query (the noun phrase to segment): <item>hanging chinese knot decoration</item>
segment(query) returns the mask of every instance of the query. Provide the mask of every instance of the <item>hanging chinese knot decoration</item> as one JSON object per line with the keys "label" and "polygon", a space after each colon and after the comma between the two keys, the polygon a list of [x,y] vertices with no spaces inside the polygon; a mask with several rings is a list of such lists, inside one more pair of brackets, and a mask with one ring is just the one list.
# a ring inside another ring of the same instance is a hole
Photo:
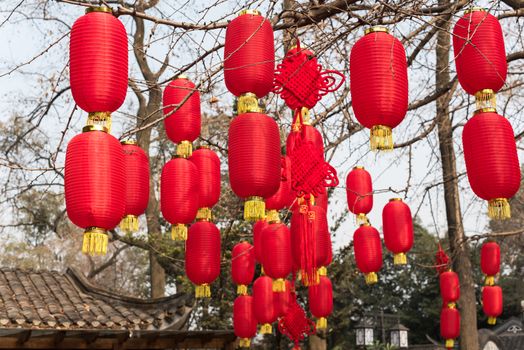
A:
{"label": "hanging chinese knot decoration", "polygon": [[383,221],[383,226],[384,242],[388,250],[390,250],[394,255],[394,265],[403,265],[407,264],[407,258],[406,253],[412,248],[414,239],[412,215],[409,206],[399,198],[392,198],[389,202],[383,209],[382,215]]}
{"label": "hanging chinese knot decoration", "polygon": [[349,211],[356,215],[357,223],[363,223],[368,222],[367,215],[371,210],[373,206],[373,193],[371,176],[367,170],[365,170],[363,166],[355,166],[348,174],[346,181],[346,186],[347,202]]}

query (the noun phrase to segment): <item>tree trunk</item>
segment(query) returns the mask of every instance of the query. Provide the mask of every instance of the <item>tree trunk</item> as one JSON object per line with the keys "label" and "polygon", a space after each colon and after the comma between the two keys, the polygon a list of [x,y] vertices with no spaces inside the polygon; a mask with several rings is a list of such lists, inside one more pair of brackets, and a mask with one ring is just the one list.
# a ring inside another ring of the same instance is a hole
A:
{"label": "tree trunk", "polygon": [[[438,121],[438,135],[442,167],[448,234],[453,266],[459,276],[461,284],[461,293],[459,303],[461,314],[461,327],[460,346],[462,350],[478,350],[479,346],[477,330],[477,315],[474,283],[468,245],[464,241],[465,236],[461,213],[456,165],[456,159],[453,144],[453,135],[452,122],[449,111],[449,101],[453,91],[437,99],[436,110]],[[442,21],[442,27],[437,36],[436,59],[436,89],[442,89],[450,83],[449,62],[450,46],[449,21]],[[439,4],[449,4],[448,0],[440,0]]]}
{"label": "tree trunk", "polygon": [[316,335],[312,335],[310,336],[309,337],[309,350],[325,350],[327,349],[326,340]]}

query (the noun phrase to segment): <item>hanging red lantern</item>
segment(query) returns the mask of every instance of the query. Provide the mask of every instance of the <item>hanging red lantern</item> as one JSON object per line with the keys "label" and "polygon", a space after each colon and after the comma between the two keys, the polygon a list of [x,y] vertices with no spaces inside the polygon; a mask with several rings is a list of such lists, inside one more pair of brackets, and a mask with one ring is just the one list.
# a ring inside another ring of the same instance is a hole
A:
{"label": "hanging red lantern", "polygon": [[370,144],[372,150],[388,150],[393,149],[392,129],[401,123],[406,114],[408,105],[408,83],[406,54],[402,43],[390,34],[385,27],[373,27],[366,30],[365,36],[358,40],[352,48],[350,56],[350,88],[354,113],[359,123],[370,130]]}
{"label": "hanging red lantern", "polygon": [[199,202],[198,206],[197,219],[204,219],[211,220],[211,208],[219,201],[221,185],[220,160],[216,153],[206,146],[200,146],[196,151],[192,153],[190,160],[195,164],[199,174]]}
{"label": "hanging red lantern", "polygon": [[327,317],[332,313],[333,309],[333,305],[332,284],[329,278],[321,275],[319,283],[320,284],[309,286],[308,290],[309,300],[309,307],[313,316],[317,317],[317,322],[316,326],[317,330],[323,330],[327,328]]}
{"label": "hanging red lantern", "polygon": [[103,6],[86,8],[86,14],[75,21],[72,28],[70,38],[70,81],[72,94],[76,103],[80,108],[89,113],[88,124],[100,124],[110,130],[111,122],[110,115],[123,104],[126,96],[128,84],[128,58],[127,35],[124,25],[113,15],[110,8]]}
{"label": "hanging red lantern", "polygon": [[286,155],[291,156],[299,139],[305,142],[312,142],[315,149],[319,151],[322,156],[324,155],[324,148],[322,135],[320,133],[316,128],[311,125],[310,116],[310,111],[306,108],[302,108],[299,113],[295,113],[294,121],[292,125],[292,130],[289,134],[286,140]]}
{"label": "hanging red lantern", "polygon": [[322,267],[326,267],[330,264],[332,256],[332,244],[328,224],[326,211],[321,207],[317,205],[313,205],[311,209],[315,214],[315,223],[313,227],[315,234],[316,249],[315,253],[316,267],[320,268]]}
{"label": "hanging red lantern", "polygon": [[192,142],[199,136],[201,128],[200,94],[194,83],[189,80],[186,76],[182,75],[169,83],[165,89],[163,95],[163,112],[165,117],[164,122],[165,131],[169,139],[177,144],[177,155],[188,158],[192,153]]}
{"label": "hanging red lantern", "polygon": [[196,298],[211,297],[210,285],[220,274],[220,260],[221,244],[220,231],[213,222],[202,220],[195,223],[190,226],[186,243],[185,266],[186,276],[196,285],[195,292]]}
{"label": "hanging red lantern", "polygon": [[291,293],[294,292],[292,283],[287,279],[285,282],[285,290],[281,292],[274,292],[274,300],[276,312],[278,317],[284,316],[288,311],[290,305],[291,297]]}
{"label": "hanging red lantern", "polygon": [[252,296],[244,295],[240,295],[235,299],[233,307],[233,323],[235,336],[240,337],[239,346],[245,348],[250,348],[251,338],[255,337],[257,332],[257,322],[254,313],[254,305]]}
{"label": "hanging red lantern", "polygon": [[371,210],[373,206],[373,192],[371,176],[368,171],[367,172],[363,166],[355,166],[348,174],[346,181],[346,189],[348,208],[352,213],[356,215],[357,222],[362,223],[368,222],[367,215]]}
{"label": "hanging red lantern", "polygon": [[451,271],[445,271],[447,272],[442,272],[439,276],[440,291],[444,306],[453,307],[456,302],[460,296],[460,284],[458,276],[455,272]]}
{"label": "hanging red lantern", "polygon": [[264,198],[270,197],[278,191],[280,185],[281,171],[280,136],[278,126],[272,118],[262,113],[245,113],[234,118],[230,125],[228,145],[228,161],[231,187],[237,196],[247,199],[244,206],[244,220],[255,221],[263,218],[265,214],[265,207]]}
{"label": "hanging red lantern", "polygon": [[488,201],[488,214],[491,219],[508,219],[511,215],[510,205],[508,199],[514,196],[520,187],[521,173],[513,130],[509,121],[502,116],[497,114],[493,108],[478,110],[474,117],[469,120],[464,127],[462,137],[463,147],[467,173],[470,185],[475,194],[481,198]]}
{"label": "hanging red lantern", "polygon": [[[85,229],[83,240],[82,253],[92,255],[106,254],[108,241],[107,231],[116,227],[124,215],[126,206],[125,197],[126,184],[124,166],[125,162],[121,146],[117,139],[107,133],[107,129],[97,125],[84,126],[83,133],[74,137],[69,143],[66,151],[64,184],[65,188],[65,200],[68,217],[76,225]],[[96,174],[96,176],[87,176],[90,174]]]}
{"label": "hanging red lantern", "polygon": [[276,321],[278,316],[277,311],[275,307],[273,287],[273,282],[271,278],[266,276],[261,276],[254,281],[253,288],[253,295],[254,313],[258,323],[261,324],[260,334],[272,334],[272,323]]}
{"label": "hanging red lantern", "polygon": [[366,284],[373,284],[378,282],[377,272],[382,268],[382,248],[379,233],[375,228],[368,223],[364,223],[355,231],[353,239],[355,259],[358,269],[365,274],[365,278]]}
{"label": "hanging red lantern", "polygon": [[496,318],[502,314],[503,304],[503,297],[502,290],[500,286],[484,286],[482,289],[482,299],[483,311],[488,317],[487,323],[490,325],[496,325]]}
{"label": "hanging red lantern", "polygon": [[266,254],[272,258],[263,260],[263,264],[266,275],[274,279],[273,284],[273,290],[276,292],[281,292],[285,290],[285,279],[290,274],[292,267],[291,246],[290,231],[286,225],[282,223],[270,223],[264,231],[262,237],[263,254]]}
{"label": "hanging red lantern", "polygon": [[327,213],[328,209],[328,196],[326,187],[322,187],[320,191],[318,193],[317,191],[317,196],[315,196],[315,204],[320,207],[323,208],[326,213]]}
{"label": "hanging red lantern", "polygon": [[474,8],[467,11],[457,22],[453,31],[453,44],[456,68],[459,82],[467,93],[476,97],[478,108],[491,107],[496,108],[495,94],[504,85],[507,74],[507,64],[503,33],[498,19],[481,8]]}
{"label": "hanging red lantern", "polygon": [[280,185],[278,190],[275,194],[270,197],[266,198],[265,203],[265,207],[268,212],[268,221],[270,221],[273,216],[278,215],[278,211],[290,207],[294,199],[294,193],[291,186],[291,163],[289,157],[283,155],[281,164],[282,164]]}
{"label": "hanging red lantern", "polygon": [[249,242],[242,242],[237,244],[233,247],[232,254],[231,273],[233,282],[237,285],[237,293],[240,295],[246,295],[248,292],[248,285],[252,282],[255,272],[255,253],[254,248]]}
{"label": "hanging red lantern", "polygon": [[389,200],[389,202],[383,209],[382,215],[384,240],[387,249],[394,253],[394,265],[403,265],[407,264],[407,258],[406,253],[412,248],[414,239],[412,215],[409,206],[399,198],[394,198]]}
{"label": "hanging red lantern", "polygon": [[144,213],[147,207],[149,198],[149,161],[145,152],[137,145],[135,141],[125,141],[121,143],[124,155],[126,179],[126,191],[125,200],[126,204],[125,215],[120,224],[120,228],[127,233],[138,232],[138,216]]}
{"label": "hanging red lantern", "polygon": [[441,337],[445,339],[445,347],[448,349],[452,349],[454,346],[454,339],[459,337],[460,333],[460,315],[459,311],[455,308],[450,308],[446,307],[441,310],[440,323],[440,331]]}
{"label": "hanging red lantern", "polygon": [[488,241],[483,244],[481,248],[481,252],[480,263],[482,272],[486,275],[485,281],[485,285],[490,286],[494,285],[495,281],[495,276],[499,273],[500,269],[500,247],[497,243],[492,241]]}
{"label": "hanging red lantern", "polygon": [[198,208],[199,199],[198,180],[198,171],[195,165],[186,158],[177,157],[172,159],[164,165],[161,175],[160,190],[161,211],[165,219],[172,224],[172,229],[171,234],[173,240],[187,240],[187,226],[195,219]]}
{"label": "hanging red lantern", "polygon": [[253,226],[253,242],[255,254],[255,260],[262,265],[263,265],[262,258],[263,260],[264,254],[264,253],[262,245],[262,239],[263,233],[268,224],[266,220],[257,220]]}

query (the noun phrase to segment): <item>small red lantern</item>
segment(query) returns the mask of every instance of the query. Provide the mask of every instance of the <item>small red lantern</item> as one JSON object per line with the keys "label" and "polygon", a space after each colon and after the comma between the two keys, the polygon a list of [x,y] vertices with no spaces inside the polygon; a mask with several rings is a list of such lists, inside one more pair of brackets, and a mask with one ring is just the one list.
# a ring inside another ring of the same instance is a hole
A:
{"label": "small red lantern", "polygon": [[315,223],[313,227],[315,234],[316,249],[315,254],[317,268],[326,267],[330,264],[332,256],[332,244],[327,219],[327,215],[324,209],[317,205],[313,205],[310,210],[315,213]]}
{"label": "small red lantern", "polygon": [[201,128],[200,94],[195,85],[185,76],[180,76],[170,82],[163,92],[163,112],[165,117],[164,122],[165,131],[169,139],[177,144],[177,155],[188,158],[192,152],[192,142],[199,136]]}
{"label": "small red lantern", "polygon": [[488,321],[487,321],[489,325],[495,325],[497,317],[502,314],[503,304],[503,297],[502,290],[500,286],[484,286],[482,290],[482,299],[483,309],[484,313],[488,316]]}
{"label": "small red lantern", "polygon": [[278,211],[288,207],[291,205],[294,199],[294,193],[291,186],[291,163],[289,157],[285,156],[282,156],[282,171],[279,189],[275,194],[265,200],[265,209],[274,213],[268,213],[269,221],[271,217],[278,216]]}
{"label": "small red lantern", "polygon": [[407,111],[408,103],[408,84],[406,54],[402,43],[390,34],[385,27],[373,27],[366,30],[365,36],[358,40],[352,48],[350,56],[350,88],[354,113],[359,123],[370,130],[370,144],[372,150],[386,150],[393,149],[392,129],[402,121]]}
{"label": "small red lantern", "polygon": [[166,163],[162,170],[160,188],[161,211],[165,219],[172,224],[172,240],[187,240],[187,225],[191,223],[195,218],[197,213],[199,200],[198,192],[198,171],[196,167],[192,162],[185,158],[177,157]]}
{"label": "small red lantern", "polygon": [[242,242],[237,244],[233,247],[232,254],[231,273],[233,282],[237,285],[237,293],[240,295],[246,295],[248,292],[248,285],[252,282],[255,271],[255,253],[254,248],[249,242]]}
{"label": "small red lantern", "polygon": [[496,107],[495,94],[504,85],[507,74],[507,64],[503,33],[498,19],[481,8],[474,8],[467,11],[457,22],[453,31],[453,46],[458,79],[462,87],[467,93],[476,97],[478,108],[491,107]]}
{"label": "small red lantern", "polygon": [[235,299],[233,307],[233,323],[235,336],[240,337],[239,346],[245,348],[250,348],[251,338],[255,337],[257,332],[257,322],[254,313],[254,305],[252,296],[240,295]]}
{"label": "small red lantern", "polygon": [[220,160],[216,153],[207,147],[205,146],[200,146],[196,151],[192,153],[190,160],[195,164],[199,174],[199,203],[198,205],[199,209],[196,215],[197,219],[202,219],[211,220],[211,208],[219,201],[221,185]]}
{"label": "small red lantern", "polygon": [[445,271],[447,272],[442,272],[439,276],[440,291],[444,306],[453,307],[456,302],[460,296],[460,284],[458,276],[455,272],[451,271]]}
{"label": "small red lantern", "polygon": [[290,273],[292,268],[291,245],[290,232],[287,226],[282,223],[270,223],[263,232],[262,239],[263,254],[267,254],[270,259],[264,259],[263,264],[266,275],[274,279],[273,284],[273,290],[276,292],[281,292],[285,290],[285,279]]}
{"label": "small red lantern", "polygon": [[319,284],[315,285],[309,286],[308,292],[309,298],[309,305],[311,312],[317,319],[317,324],[316,326],[317,330],[322,330],[327,328],[327,317],[332,313],[333,309],[333,303],[332,286],[331,282],[329,278],[324,276],[320,276]]}
{"label": "small red lantern", "polygon": [[220,275],[220,263],[221,241],[220,232],[214,223],[203,220],[195,223],[190,226],[186,243],[185,266],[186,273],[189,279],[196,285],[195,292],[196,298],[211,297],[210,284]]}
{"label": "small red lantern", "polygon": [[406,253],[412,248],[414,239],[412,215],[409,206],[399,198],[392,198],[389,202],[383,209],[382,215],[383,221],[383,227],[384,241],[387,249],[394,253],[394,265],[403,265],[407,264],[407,260]]}
{"label": "small red lantern", "polygon": [[263,265],[263,261],[262,260],[264,256],[264,253],[262,245],[262,241],[263,233],[265,229],[268,225],[267,221],[263,220],[257,220],[253,226],[253,241],[256,261],[262,265]]}
{"label": "small red lantern", "polygon": [[[106,254],[108,241],[107,231],[116,227],[124,215],[126,206],[125,199],[126,194],[125,189],[126,184],[124,166],[125,162],[121,146],[116,138],[106,133],[107,129],[97,125],[85,126],[82,134],[76,136],[69,142],[66,153],[65,166],[65,176],[64,180],[66,209],[69,219],[76,225],[85,229],[83,240],[82,253],[92,255]],[[96,176],[89,176],[89,174],[96,174]]]}
{"label": "small red lantern", "polygon": [[245,113],[234,118],[230,125],[228,145],[228,161],[231,187],[237,196],[247,199],[244,206],[244,220],[255,221],[263,218],[265,214],[265,207],[264,198],[270,197],[279,190],[281,175],[281,163],[280,138],[278,126],[272,118],[262,113]]}
{"label": "small red lantern", "polygon": [[499,274],[500,268],[500,246],[496,242],[490,241],[484,243],[481,248],[481,252],[480,263],[482,272],[486,275],[485,285],[490,286],[494,285],[495,281],[495,275]]}
{"label": "small red lantern", "polygon": [[288,312],[291,300],[291,294],[293,291],[293,285],[289,280],[285,280],[285,291],[279,292],[274,292],[274,298],[275,308],[277,312],[277,316],[280,317],[284,316]]}
{"label": "small red lantern", "polygon": [[373,206],[373,194],[372,181],[369,172],[365,170],[363,166],[355,166],[348,174],[346,181],[346,189],[348,208],[352,213],[356,215],[357,222],[362,223],[368,222],[367,215],[371,210]]}
{"label": "small red lantern", "polygon": [[460,333],[460,315],[459,311],[455,308],[450,308],[446,307],[441,310],[440,323],[440,331],[441,337],[445,339],[445,347],[448,349],[452,349],[454,346],[454,339],[459,337]]}
{"label": "small red lantern", "polygon": [[254,313],[258,323],[261,324],[260,334],[272,334],[272,323],[275,322],[278,316],[274,301],[273,282],[271,278],[266,276],[261,276],[254,281],[253,288],[253,295]]}
{"label": "small red lantern", "polygon": [[382,248],[379,233],[375,228],[368,223],[364,223],[355,231],[353,239],[355,259],[358,269],[365,274],[365,278],[366,284],[373,284],[378,282],[377,272],[382,268]]}
{"label": "small red lantern", "polygon": [[126,204],[125,215],[120,224],[120,228],[125,232],[130,233],[138,231],[138,216],[144,213],[147,207],[149,198],[149,161],[147,156],[143,149],[138,146],[135,141],[125,141],[121,143],[124,155],[126,179],[126,193],[125,198]]}
{"label": "small red lantern", "polygon": [[521,174],[514,134],[512,127],[508,120],[502,116],[497,114],[495,110],[490,108],[477,111],[474,117],[469,120],[464,127],[462,137],[463,146],[466,168],[469,182],[472,189],[476,195],[485,200],[489,201],[488,208],[489,217],[493,219],[508,219],[511,215],[510,205],[508,199],[516,194],[520,186]]}

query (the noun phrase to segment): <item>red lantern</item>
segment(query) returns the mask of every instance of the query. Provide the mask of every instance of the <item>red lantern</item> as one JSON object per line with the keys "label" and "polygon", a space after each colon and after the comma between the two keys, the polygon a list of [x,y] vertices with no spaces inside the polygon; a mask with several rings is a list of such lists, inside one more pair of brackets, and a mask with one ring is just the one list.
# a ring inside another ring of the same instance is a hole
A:
{"label": "red lantern", "polygon": [[274,279],[273,284],[273,290],[276,292],[281,292],[285,290],[285,279],[290,273],[292,268],[291,245],[290,232],[287,226],[282,223],[270,223],[263,232],[262,239],[263,254],[267,254],[270,259],[264,259],[264,270],[266,275]]}
{"label": "red lantern", "polygon": [[503,34],[498,18],[479,8],[474,8],[467,11],[457,22],[453,31],[453,44],[457,74],[460,84],[467,93],[476,97],[478,108],[489,107],[496,107],[495,100],[495,93],[504,85],[507,74],[507,65]]}
{"label": "red lantern", "polygon": [[237,244],[233,247],[232,254],[231,273],[233,282],[237,285],[237,293],[240,295],[246,295],[248,291],[247,287],[253,279],[255,271],[255,253],[254,248],[249,242],[242,242]]}
{"label": "red lantern", "polygon": [[459,311],[455,308],[450,308],[446,307],[441,310],[440,325],[440,331],[441,337],[445,339],[445,347],[448,349],[452,349],[454,346],[454,339],[459,337],[460,333],[460,315]]}
{"label": "red lantern", "polygon": [[284,316],[288,311],[290,306],[292,289],[293,289],[292,283],[288,280],[286,280],[285,283],[285,291],[279,292],[274,292],[274,298],[275,308],[277,312],[277,316],[280,317]]}
{"label": "red lantern", "polygon": [[220,232],[214,223],[203,220],[195,223],[190,226],[186,243],[185,266],[186,273],[189,279],[196,285],[195,292],[196,298],[211,297],[210,284],[220,275],[220,261],[221,243]]}
{"label": "red lantern", "polygon": [[503,305],[503,299],[502,290],[500,286],[484,286],[482,290],[482,299],[483,309],[484,313],[488,316],[488,321],[487,321],[489,325],[496,325],[496,318],[502,313]]}
{"label": "red lantern", "polygon": [[406,54],[402,43],[397,39],[388,33],[387,29],[383,27],[375,27],[366,29],[365,36],[358,40],[351,50],[350,59],[350,88],[354,113],[359,123],[370,130],[370,144],[372,150],[384,150],[393,149],[392,129],[402,121],[407,111],[408,103],[408,84]]}
{"label": "red lantern", "polygon": [[454,304],[450,306],[453,306],[460,297],[460,284],[458,276],[455,272],[451,271],[447,271],[440,274],[439,277],[440,291],[444,306],[449,306],[449,304]]}
{"label": "red lantern", "polygon": [[129,233],[138,231],[138,216],[144,213],[148,205],[149,193],[149,161],[145,152],[133,141],[125,141],[121,143],[124,155],[126,179],[126,193],[125,198],[126,204],[125,215],[120,224],[120,228],[125,232]]}
{"label": "red lantern", "polygon": [[311,312],[317,319],[317,330],[322,330],[327,328],[327,317],[332,313],[333,309],[333,305],[332,286],[331,282],[329,278],[321,275],[320,280],[318,285],[309,286],[308,292],[309,298],[309,305]]}
{"label": "red lantern", "polygon": [[263,220],[257,220],[253,226],[253,241],[256,261],[262,265],[263,265],[263,261],[262,261],[264,254],[263,248],[262,245],[262,239],[263,233],[265,229],[268,225],[267,221]]}
{"label": "red lantern", "polygon": [[412,215],[409,206],[399,198],[392,198],[389,202],[383,209],[382,215],[383,221],[383,227],[384,241],[387,249],[394,253],[394,265],[403,265],[407,264],[407,260],[406,253],[412,248],[414,239]]}
{"label": "red lantern", "polygon": [[315,213],[315,222],[313,226],[313,230],[315,234],[316,249],[315,253],[316,267],[326,267],[330,264],[332,256],[332,245],[327,219],[327,215],[323,208],[319,206],[315,205],[309,209]]}
{"label": "red lantern", "polygon": [[309,124],[309,122],[306,122],[300,126],[300,124],[296,130],[294,124],[294,129],[288,136],[286,140],[286,151],[288,156],[291,156],[295,150],[298,141],[300,138],[300,142],[312,142],[315,148],[323,157],[324,153],[323,138],[319,131],[314,127]]}
{"label": "red lantern", "polygon": [[[282,156],[282,171],[279,189],[275,194],[265,200],[265,204],[266,210],[276,212],[285,208],[289,207],[292,203],[294,199],[294,194],[291,187],[291,163],[289,157],[285,156]],[[278,216],[278,213],[268,214],[269,217],[275,216],[275,214]]]}
{"label": "red lantern", "polygon": [[520,185],[521,174],[513,130],[510,123],[502,116],[497,114],[494,109],[484,109],[477,112],[475,116],[468,121],[464,127],[462,138],[467,173],[470,186],[477,196],[489,202],[488,209],[489,217],[493,219],[508,219],[511,215],[510,205],[508,199],[516,194]]}
{"label": "red lantern", "polygon": [[481,253],[480,262],[482,272],[486,275],[485,285],[490,286],[494,285],[495,279],[495,275],[499,274],[500,268],[500,247],[496,242],[490,241],[483,244],[481,249]]}
{"label": "red lantern", "polygon": [[323,208],[326,213],[327,213],[328,209],[328,198],[327,189],[324,187],[322,187],[321,191],[318,192],[316,197],[314,198],[315,200],[315,204],[320,207]]}
{"label": "red lantern", "polygon": [[353,239],[355,259],[358,269],[365,274],[365,278],[366,284],[373,284],[378,282],[377,272],[382,268],[382,247],[378,231],[368,223],[364,223],[355,231]]}
{"label": "red lantern", "polygon": [[357,222],[363,223],[368,221],[366,214],[370,212],[373,206],[373,193],[371,175],[365,170],[363,166],[355,166],[348,174],[346,181],[346,189],[348,208],[351,212],[357,216]]}
{"label": "red lantern", "polygon": [[[82,250],[84,254],[97,255],[106,253],[108,241],[107,231],[116,227],[124,215],[126,206],[125,199],[125,188],[126,184],[124,168],[125,161],[121,146],[116,138],[106,133],[107,129],[97,125],[90,125],[85,127],[83,133],[74,137],[69,143],[66,151],[64,184],[66,208],[69,219],[76,225],[85,229]],[[93,173],[97,176],[88,176]]]}
{"label": "red lantern", "polygon": [[229,171],[231,187],[237,196],[247,199],[244,208],[244,220],[255,221],[264,217],[265,213],[264,198],[270,197],[278,191],[280,185],[281,171],[280,136],[278,126],[272,118],[262,113],[245,113],[234,118],[230,125],[229,132],[228,149]]}
{"label": "red lantern", "polygon": [[197,219],[202,219],[211,220],[211,208],[219,201],[221,185],[220,160],[216,153],[211,150],[208,147],[202,146],[192,153],[190,160],[195,164],[199,174],[199,199]]}
{"label": "red lantern", "polygon": [[163,112],[166,117],[164,120],[164,125],[166,133],[169,139],[177,144],[177,155],[185,157],[189,157],[192,152],[192,142],[199,136],[201,128],[200,94],[195,85],[186,76],[179,76],[178,78],[170,82],[163,92]]}
{"label": "red lantern", "polygon": [[253,296],[241,295],[235,299],[233,307],[233,323],[235,335],[240,338],[239,347],[249,348],[251,340],[257,334],[257,323],[254,312]]}
{"label": "red lantern", "polygon": [[199,199],[198,194],[199,177],[197,168],[192,162],[185,158],[177,157],[166,163],[162,170],[160,188],[161,211],[165,219],[172,224],[172,240],[187,240],[187,224],[189,224],[195,219],[198,208]]}
{"label": "red lantern", "polygon": [[71,31],[70,42],[70,81],[73,98],[79,107],[89,113],[89,123],[95,124],[100,122],[110,130],[110,114],[118,109],[125,100],[128,83],[128,43],[126,31],[123,25],[117,18],[113,16],[110,8],[102,6],[86,9],[86,14],[75,21]]}
{"label": "red lantern", "polygon": [[272,323],[275,322],[278,316],[275,308],[273,287],[273,282],[271,278],[266,276],[261,276],[254,281],[253,288],[253,295],[254,313],[258,323],[262,325],[260,331],[261,334],[272,334]]}

